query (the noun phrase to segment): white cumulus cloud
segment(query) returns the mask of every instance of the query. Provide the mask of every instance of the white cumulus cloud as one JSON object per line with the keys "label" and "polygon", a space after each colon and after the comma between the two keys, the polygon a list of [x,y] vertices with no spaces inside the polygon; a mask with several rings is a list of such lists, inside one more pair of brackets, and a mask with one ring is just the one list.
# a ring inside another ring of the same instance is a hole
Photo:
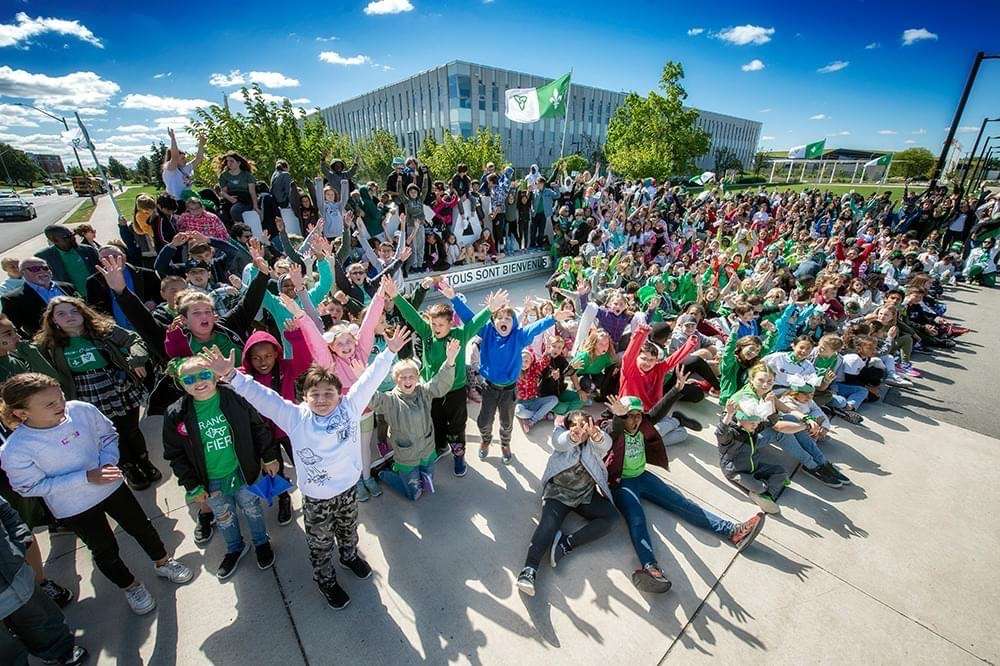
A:
{"label": "white cumulus cloud", "polygon": [[135,124],[131,125],[120,125],[114,130],[120,132],[127,134],[151,132],[153,130],[148,126],[139,124]]}
{"label": "white cumulus cloud", "polygon": [[287,98],[294,105],[305,105],[310,103],[309,98],[288,98],[284,96],[269,94],[271,93],[262,93],[262,98],[267,102],[273,102],[281,106]]}
{"label": "white cumulus cloud", "polygon": [[822,113],[811,116],[809,119],[812,120],[824,120],[829,119],[827,118],[829,117]]}
{"label": "white cumulus cloud", "polygon": [[143,109],[158,112],[172,112],[178,114],[185,114],[190,113],[199,108],[211,106],[211,102],[200,99],[189,99],[147,94],[127,94],[119,105],[123,108],[130,109]]}
{"label": "white cumulus cloud", "polygon": [[415,8],[409,0],[376,0],[368,3],[363,12],[368,15],[382,15],[403,13],[411,11]]}
{"label": "white cumulus cloud", "polygon": [[830,73],[834,72],[839,71],[845,68],[849,65],[849,61],[836,60],[816,70],[821,73]]}
{"label": "white cumulus cloud", "polygon": [[917,135],[921,135],[926,134],[926,129],[924,128],[918,128],[920,129],[911,132],[911,134]]}
{"label": "white cumulus cloud", "polygon": [[319,54],[319,60],[325,63],[348,66],[367,64],[371,61],[370,57],[366,55],[360,54],[354,56],[346,57],[334,51],[324,51]]}
{"label": "white cumulus cloud", "polygon": [[189,117],[182,115],[175,116],[171,116],[154,118],[152,121],[156,130],[164,131],[169,128],[182,128],[187,126],[189,122]]}
{"label": "white cumulus cloud", "polygon": [[704,28],[698,27],[694,27],[687,30],[687,36],[698,36],[704,32]]}
{"label": "white cumulus cloud", "polygon": [[772,141],[776,139],[774,138],[776,137],[772,136],[765,135],[761,137],[761,140],[766,141]]}
{"label": "white cumulus cloud", "polygon": [[759,59],[754,59],[749,62],[741,66],[741,70],[745,72],[750,72],[763,70],[765,67],[764,63]]}
{"label": "white cumulus cloud", "polygon": [[155,79],[167,78],[172,77],[173,73],[174,72],[161,72],[156,74],[152,77]]}
{"label": "white cumulus cloud", "polygon": [[911,139],[908,139],[904,141],[904,144],[913,144],[917,143],[916,141]]}
{"label": "white cumulus cloud", "polygon": [[772,111],[772,109],[770,108],[765,108],[760,110],[759,109],[759,113],[768,113]]}
{"label": "white cumulus cloud", "polygon": [[931,41],[936,41],[939,36],[935,33],[931,32],[925,28],[911,28],[903,31],[902,36],[902,43],[904,46],[908,46],[920,41],[930,40]]}
{"label": "white cumulus cloud", "polygon": [[285,75],[279,72],[252,71],[247,74],[242,73],[239,69],[234,69],[229,74],[213,73],[208,81],[210,85],[218,87],[227,87],[244,85],[252,83],[257,83],[267,88],[296,87],[300,85],[299,80]]}
{"label": "white cumulus cloud", "polygon": [[867,44],[864,48],[867,50],[871,50],[876,49],[880,47],[880,43],[876,41],[875,42],[871,42]]}
{"label": "white cumulus cloud", "polygon": [[878,130],[877,134],[884,135],[894,135],[898,134],[898,132],[894,130],[888,129],[881,129],[883,130]]}
{"label": "white cumulus cloud", "polygon": [[751,44],[758,45],[764,44],[770,41],[772,36],[775,32],[775,28],[767,28],[748,24],[745,25],[728,28],[720,32],[716,35],[719,39],[739,46]]}
{"label": "white cumulus cloud", "polygon": [[40,17],[32,18],[24,12],[20,12],[15,15],[15,24],[0,24],[0,47],[26,45],[34,37],[49,33],[75,37],[92,45],[99,48],[104,48],[102,41],[88,28],[77,21],[54,18],[46,18]]}
{"label": "white cumulus cloud", "polygon": [[87,71],[77,72],[55,77],[42,74],[37,74],[5,66],[0,66],[0,95],[21,98],[32,98],[39,104],[75,108],[80,106],[97,107],[105,105],[120,89],[117,83],[103,79],[96,73]]}

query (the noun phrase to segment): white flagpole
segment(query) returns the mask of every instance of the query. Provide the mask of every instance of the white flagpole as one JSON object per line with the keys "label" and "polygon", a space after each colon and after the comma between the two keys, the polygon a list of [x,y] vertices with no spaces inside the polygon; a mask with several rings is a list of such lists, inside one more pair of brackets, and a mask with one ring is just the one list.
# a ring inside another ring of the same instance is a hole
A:
{"label": "white flagpole", "polygon": [[892,163],[894,155],[891,154],[889,164],[886,166],[881,183],[882,182],[883,184],[887,182],[887,180]]}
{"label": "white flagpole", "polygon": [[89,134],[83,124],[78,112],[74,112],[77,121],[85,142],[94,160],[98,170],[104,183],[116,212],[118,218],[123,218],[122,214],[117,202],[113,194],[113,190],[104,169],[97,158],[94,146],[90,139]]}
{"label": "white flagpole", "polygon": [[563,129],[560,153],[560,161],[564,155],[568,122],[569,110],[572,98],[571,94],[573,74],[573,68],[571,68],[569,84],[567,88],[567,95],[566,108],[564,112],[564,125]]}

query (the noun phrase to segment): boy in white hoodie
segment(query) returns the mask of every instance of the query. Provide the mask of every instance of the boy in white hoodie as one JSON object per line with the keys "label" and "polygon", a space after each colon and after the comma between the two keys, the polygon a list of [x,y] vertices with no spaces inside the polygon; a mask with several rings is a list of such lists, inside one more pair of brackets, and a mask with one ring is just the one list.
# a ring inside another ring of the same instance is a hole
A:
{"label": "boy in white hoodie", "polygon": [[342,398],[339,380],[333,372],[314,365],[303,376],[303,404],[295,404],[244,374],[235,372],[233,354],[225,358],[215,347],[202,351],[211,368],[221,380],[230,382],[237,393],[287,434],[291,442],[298,483],[303,495],[303,512],[313,576],[330,606],[339,611],[351,600],[337,582],[333,558],[334,547],[338,547],[340,562],[363,580],[371,575],[371,569],[358,552],[356,483],[361,471],[361,457],[359,425],[363,413],[377,389],[388,373],[397,353],[409,340],[410,332],[401,326],[387,342],[387,346],[364,371]]}

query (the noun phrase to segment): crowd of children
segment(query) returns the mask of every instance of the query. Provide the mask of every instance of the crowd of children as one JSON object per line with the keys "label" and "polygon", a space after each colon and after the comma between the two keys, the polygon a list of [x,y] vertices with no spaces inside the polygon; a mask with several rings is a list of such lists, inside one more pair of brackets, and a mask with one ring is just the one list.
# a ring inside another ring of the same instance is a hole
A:
{"label": "crowd of children", "polygon": [[[372,573],[358,546],[358,504],[381,496],[383,485],[411,502],[434,492],[436,460],[451,454],[454,477],[465,476],[469,404],[477,403],[478,459],[489,458],[497,420],[501,464],[512,464],[515,421],[526,433],[552,419],[551,455],[542,478],[540,515],[516,586],[531,595],[545,554],[552,566],[625,520],[638,562],[632,581],[641,591],[666,592],[671,581],[658,564],[642,502],[649,501],[743,550],[760,532],[797,467],[832,489],[852,483],[822,451],[837,422],[863,428],[863,413],[891,387],[910,387],[920,376],[914,356],[953,347],[966,329],[947,317],[942,291],[960,279],[993,284],[1000,205],[997,195],[969,198],[938,188],[902,196],[710,189],[694,197],[680,188],[599,176],[514,182],[512,170],[488,170],[478,184],[462,169],[446,189],[423,168],[394,165],[395,189],[383,200],[371,184],[358,192],[339,159],[327,171],[325,217],[274,215],[275,236],[254,233],[234,215],[244,199],[222,186],[219,199],[186,192],[183,207],[170,195],[138,202],[133,220],[121,220],[120,238],[87,250],[57,229],[47,230],[59,253],[2,265],[7,272],[0,323],[3,494],[29,526],[73,531],[91,551],[97,568],[122,589],[133,612],[150,613],[156,601],[121,559],[109,516],[142,546],[156,574],[181,585],[193,572],[172,558],[133,496],[165,476],[151,463],[139,416],[162,414],[162,455],[196,511],[195,542],[204,545],[218,530],[227,547],[215,575],[227,580],[253,546],[258,567],[269,568],[276,558],[263,514],[276,499],[279,525],[292,521],[292,464],[315,582],[331,607],[344,608],[350,599],[338,580],[334,558],[361,579]],[[762,510],[737,523],[716,515],[662,480],[670,450],[706,425],[683,413],[683,404],[708,399],[721,405],[716,430],[720,474]],[[490,293],[479,311],[440,276],[411,276],[462,261],[485,261],[541,244],[559,259],[546,299],[531,298],[515,309],[504,290]],[[54,604],[69,603],[69,593],[45,577],[35,553],[32,580]],[[244,164],[231,155],[220,179],[238,186]],[[451,248],[474,221],[478,243],[471,252]],[[58,647],[32,650],[74,664],[63,635]],[[587,521],[572,533],[559,530],[571,511]],[[253,189],[253,209],[268,210],[263,184]],[[77,275],[92,251],[98,255],[91,276]],[[969,224],[957,234],[949,225],[959,209]]]}

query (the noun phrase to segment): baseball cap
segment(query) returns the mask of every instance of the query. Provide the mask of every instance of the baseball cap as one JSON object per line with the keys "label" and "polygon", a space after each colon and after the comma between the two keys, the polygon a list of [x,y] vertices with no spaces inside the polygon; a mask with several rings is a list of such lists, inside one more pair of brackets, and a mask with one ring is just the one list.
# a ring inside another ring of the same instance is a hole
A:
{"label": "baseball cap", "polygon": [[622,396],[620,399],[620,403],[626,407],[629,412],[636,411],[643,412],[644,410],[643,404],[640,398],[635,396]]}

